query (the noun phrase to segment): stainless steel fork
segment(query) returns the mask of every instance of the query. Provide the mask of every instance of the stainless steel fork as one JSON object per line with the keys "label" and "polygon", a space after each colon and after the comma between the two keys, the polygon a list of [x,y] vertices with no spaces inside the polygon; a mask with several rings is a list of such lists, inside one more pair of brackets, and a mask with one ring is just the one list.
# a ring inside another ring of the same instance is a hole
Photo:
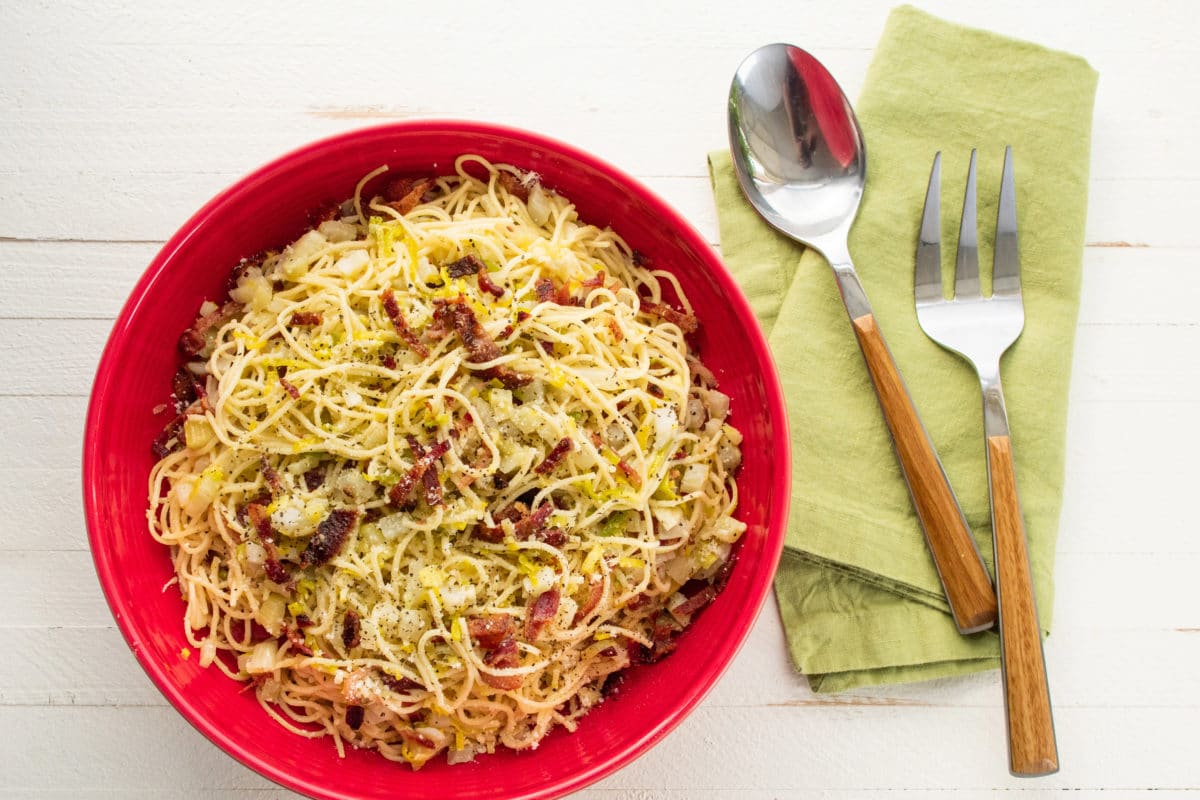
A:
{"label": "stainless steel fork", "polygon": [[1014,467],[1007,415],[1000,379],[1000,358],[1022,332],[1024,321],[1020,276],[1012,150],[1006,147],[995,236],[992,296],[982,297],[979,272],[976,215],[976,153],[972,151],[960,227],[953,300],[943,297],[940,244],[940,153],[935,156],[928,187],[916,259],[915,298],[918,321],[928,337],[972,363],[981,382],[994,548],[1010,770],[1016,776],[1042,776],[1058,771],[1058,756],[1043,651]]}

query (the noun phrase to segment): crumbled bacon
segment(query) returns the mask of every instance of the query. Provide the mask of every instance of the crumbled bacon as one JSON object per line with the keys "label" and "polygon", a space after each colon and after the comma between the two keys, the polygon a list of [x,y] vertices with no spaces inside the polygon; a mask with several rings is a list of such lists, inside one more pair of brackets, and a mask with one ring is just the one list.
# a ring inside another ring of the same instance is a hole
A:
{"label": "crumbled bacon", "polygon": [[[281,586],[287,585],[291,580],[291,575],[279,560],[275,557],[268,557],[264,563],[264,570],[270,580]],[[269,553],[274,551],[274,547],[273,543],[268,547],[264,544]]]}
{"label": "crumbled bacon", "polygon": [[[462,298],[450,301],[442,300],[436,301],[434,319],[455,330],[470,355],[468,360],[475,363],[484,363],[497,359],[501,354],[499,347],[485,330]],[[478,372],[485,379],[494,378],[510,389],[518,388],[531,382],[532,378],[520,374],[505,366],[494,366]]]}
{"label": "crumbled bacon", "polygon": [[434,184],[434,180],[427,178],[414,179],[410,178],[399,178],[390,182],[385,193],[385,205],[394,209],[402,215],[407,214],[421,202],[428,191]]}
{"label": "crumbled bacon", "polygon": [[624,338],[624,334],[616,318],[612,316],[606,316],[605,321],[616,342],[622,342]]}
{"label": "crumbled bacon", "polygon": [[656,617],[651,633],[651,637],[653,646],[642,654],[642,659],[649,663],[657,662],[675,650],[677,643],[675,638],[680,629],[673,622],[669,614],[661,613]]}
{"label": "crumbled bacon", "polygon": [[317,531],[313,534],[301,556],[301,564],[306,567],[325,564],[339,553],[358,518],[358,511],[351,509],[334,509],[318,526]]}
{"label": "crumbled bacon", "polygon": [[188,358],[198,356],[207,344],[207,333],[215,328],[219,328],[235,316],[242,306],[235,302],[231,301],[224,304],[209,314],[199,317],[188,330],[184,331],[179,341],[179,348]]}
{"label": "crumbled bacon", "polygon": [[642,479],[639,473],[622,458],[616,465],[617,469],[622,473],[630,484],[636,489],[640,489],[642,485]]}
{"label": "crumbled bacon", "polygon": [[305,656],[313,656],[313,651],[306,643],[303,634],[299,629],[288,626],[285,630],[287,640],[291,645],[293,650]]}
{"label": "crumbled bacon", "polygon": [[535,284],[535,292],[539,302],[548,302],[554,299],[556,292],[553,282],[548,278],[539,278]]}
{"label": "crumbled bacon", "polygon": [[403,506],[408,499],[409,495],[416,484],[431,467],[449,450],[450,444],[448,440],[444,440],[419,453],[414,448],[414,453],[417,457],[413,465],[408,471],[389,491],[389,499],[394,505]]}
{"label": "crumbled bacon", "polygon": [[381,360],[382,365],[386,368],[390,370],[394,370],[398,364],[392,355],[388,354],[383,356]]}
{"label": "crumbled bacon", "polygon": [[566,534],[560,527],[551,527],[539,530],[534,533],[531,538],[537,539],[552,547],[561,547],[566,541]]}
{"label": "crumbled bacon", "polygon": [[422,358],[427,358],[429,354],[428,349],[411,329],[402,313],[391,289],[385,289],[381,296],[385,312],[388,316],[402,341],[414,352]]}
{"label": "crumbled bacon", "polygon": [[584,603],[580,606],[575,615],[572,622],[572,627],[577,626],[587,618],[598,605],[603,597],[604,593],[604,582],[597,576],[590,581],[588,591],[588,596]]}
{"label": "crumbled bacon", "polygon": [[416,690],[423,690],[426,688],[421,684],[406,677],[402,677],[398,678],[386,672],[380,671],[379,676],[380,681],[390,689],[395,692],[400,693],[404,693]]}
{"label": "crumbled bacon", "polygon": [[273,493],[279,492],[282,486],[281,478],[279,474],[272,466],[269,462],[265,454],[260,457],[260,470],[262,473],[265,481]]}
{"label": "crumbled bacon", "polygon": [[284,377],[280,376],[278,379],[281,387],[285,390],[288,395],[294,399],[299,399],[301,395],[299,389]]}
{"label": "crumbled bacon", "polygon": [[640,305],[643,312],[656,316],[666,322],[675,324],[686,334],[694,333],[699,327],[699,320],[693,315],[684,313],[665,304],[656,303],[643,299]]}
{"label": "crumbled bacon", "polygon": [[670,609],[671,613],[678,617],[688,617],[708,604],[716,596],[716,592],[712,586],[706,586],[689,597],[683,602],[676,606]]}
{"label": "crumbled bacon", "polygon": [[160,432],[152,443],[151,449],[156,458],[161,459],[182,447],[183,427],[187,414],[180,414]]}
{"label": "crumbled bacon", "polygon": [[554,447],[542,462],[534,468],[534,472],[538,474],[544,475],[553,471],[569,451],[573,450],[573,441],[569,438],[562,438]]}
{"label": "crumbled bacon", "polygon": [[362,706],[356,705],[350,705],[346,707],[345,720],[348,727],[356,731],[360,728],[364,720],[364,710]]}
{"label": "crumbled bacon", "polygon": [[498,285],[492,281],[488,272],[485,266],[481,264],[479,270],[477,271],[478,285],[481,291],[487,292],[498,298],[505,293],[504,287]]}
{"label": "crumbled bacon", "polygon": [[[495,516],[498,523],[508,519],[513,522],[514,538],[520,541],[538,535],[545,526],[546,521],[555,508],[552,504],[546,503],[531,512],[523,503],[517,502]],[[504,531],[501,523],[490,527],[480,524],[474,528],[473,536],[495,543],[503,541]]]}
{"label": "crumbled bacon", "polygon": [[410,745],[416,745],[428,749],[435,749],[437,746],[435,742],[427,736],[418,732],[414,729],[404,728],[397,728],[397,732],[406,743]]}
{"label": "crumbled bacon", "polygon": [[[511,636],[507,636],[494,647],[488,650],[483,657],[483,662],[486,666],[498,669],[509,669],[520,665],[520,658],[515,639]],[[494,688],[502,690],[515,690],[521,686],[523,679],[521,675],[497,676],[485,671],[480,671],[480,678],[486,684]]]}
{"label": "crumbled bacon", "polygon": [[523,202],[527,202],[529,198],[529,189],[521,179],[512,173],[505,171],[500,171],[497,176],[497,181],[506,191],[519,199]]}
{"label": "crumbled bacon", "polygon": [[647,388],[648,393],[657,398],[662,398],[664,395],[662,388],[656,383],[648,383]]}
{"label": "crumbled bacon", "polygon": [[357,612],[351,609],[346,611],[343,621],[342,636],[342,641],[344,646],[348,650],[358,646],[361,642],[361,629],[360,618]]}
{"label": "crumbled bacon", "polygon": [[507,614],[490,614],[484,616],[470,617],[467,622],[468,631],[472,640],[481,646],[487,648],[497,647],[504,639],[511,636],[514,632],[514,618]]}
{"label": "crumbled bacon", "polygon": [[292,314],[289,321],[289,325],[294,326],[318,326],[322,324],[323,320],[322,314],[315,312],[297,312]]}
{"label": "crumbled bacon", "polygon": [[599,270],[596,275],[591,278],[584,280],[581,284],[582,287],[587,288],[598,288],[604,286],[606,275],[605,271]]}
{"label": "crumbled bacon", "polygon": [[[438,476],[438,464],[435,460],[425,470],[421,476],[422,485],[426,502],[431,507],[439,505],[443,502],[442,488]],[[419,459],[426,455],[426,451],[414,437],[410,435],[407,439],[410,447]]]}
{"label": "crumbled bacon", "polygon": [[172,378],[172,394],[175,398],[177,411],[181,411],[188,406],[196,398],[197,382],[193,375],[187,367],[181,367]]}
{"label": "crumbled bacon", "polygon": [[445,265],[446,273],[452,278],[460,278],[470,275],[479,273],[481,270],[486,271],[485,264],[476,256],[470,253],[469,255]]}
{"label": "crumbled bacon", "polygon": [[560,600],[560,591],[556,588],[552,588],[540,594],[527,605],[527,613],[524,630],[526,640],[532,642],[537,641],[544,629],[556,616]]}
{"label": "crumbled bacon", "polygon": [[325,475],[325,470],[321,467],[315,467],[303,473],[303,482],[306,489],[311,492],[314,491],[324,483]]}

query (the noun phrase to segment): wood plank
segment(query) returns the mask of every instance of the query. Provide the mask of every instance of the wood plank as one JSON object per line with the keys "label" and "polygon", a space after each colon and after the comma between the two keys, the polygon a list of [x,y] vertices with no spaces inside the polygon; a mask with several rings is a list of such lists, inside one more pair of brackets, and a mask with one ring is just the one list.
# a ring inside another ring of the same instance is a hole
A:
{"label": "wood plank", "polygon": [[[728,792],[746,788],[748,779],[766,796],[814,791],[880,790],[895,786],[927,792],[988,786],[1016,790],[1030,787],[1007,775],[1001,740],[1003,722],[1001,709],[845,708],[712,708],[702,706],[646,756],[596,785],[595,791],[632,793],[647,790]],[[218,790],[268,788],[266,782],[219,751],[170,709],[155,707],[1,707],[0,726],[25,735],[0,738],[0,755],[7,766],[6,785],[13,793],[46,786],[47,752],[71,752],[74,758],[53,760],[56,789],[86,791],[99,785],[171,792],[182,786],[200,796]],[[1162,730],[1188,731],[1196,718],[1193,709],[1154,708],[1121,710],[1121,725],[1111,725],[1111,709],[1063,709],[1057,720],[1064,768],[1059,774],[1039,781],[1037,789],[1091,789],[1195,788],[1192,742],[1185,736],[1161,737]],[[947,754],[931,769],[930,753]],[[762,769],[763,764],[788,764],[788,769]],[[120,731],[120,736],[95,736],[97,731]]]}

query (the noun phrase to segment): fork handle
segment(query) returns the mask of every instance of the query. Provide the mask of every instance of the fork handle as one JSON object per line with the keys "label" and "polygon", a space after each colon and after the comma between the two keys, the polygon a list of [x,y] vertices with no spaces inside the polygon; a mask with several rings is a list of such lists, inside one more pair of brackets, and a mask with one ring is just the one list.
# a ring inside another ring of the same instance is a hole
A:
{"label": "fork handle", "polygon": [[893,439],[898,458],[957,628],[962,633],[971,633],[993,627],[997,614],[997,603],[987,571],[932,444],[914,406],[873,314],[869,312],[853,317],[852,324],[874,384],[884,417]]}
{"label": "fork handle", "polygon": [[1013,775],[1032,777],[1050,774],[1058,771],[1058,756],[1039,624],[1033,590],[1025,533],[1017,491],[1010,438],[1006,435],[994,435],[987,438],[988,465],[991,493],[995,558],[1000,609],[1000,628],[1010,767]]}

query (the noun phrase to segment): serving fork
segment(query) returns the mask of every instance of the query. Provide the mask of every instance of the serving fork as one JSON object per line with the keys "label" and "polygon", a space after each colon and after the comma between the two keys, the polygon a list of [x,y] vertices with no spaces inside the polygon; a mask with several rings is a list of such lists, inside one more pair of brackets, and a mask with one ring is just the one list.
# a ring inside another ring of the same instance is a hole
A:
{"label": "serving fork", "polygon": [[1021,334],[1024,322],[1020,275],[1012,149],[1006,146],[995,233],[992,296],[981,295],[976,218],[976,153],[971,154],[957,249],[953,299],[945,299],[942,286],[940,239],[940,152],[935,156],[926,195],[915,269],[915,301],[919,324],[932,341],[970,361],[979,376],[982,392],[1001,643],[1001,662],[1007,724],[1010,771],[1017,776],[1040,776],[1058,771],[1058,756],[1041,639],[1000,374],[1000,358]]}

